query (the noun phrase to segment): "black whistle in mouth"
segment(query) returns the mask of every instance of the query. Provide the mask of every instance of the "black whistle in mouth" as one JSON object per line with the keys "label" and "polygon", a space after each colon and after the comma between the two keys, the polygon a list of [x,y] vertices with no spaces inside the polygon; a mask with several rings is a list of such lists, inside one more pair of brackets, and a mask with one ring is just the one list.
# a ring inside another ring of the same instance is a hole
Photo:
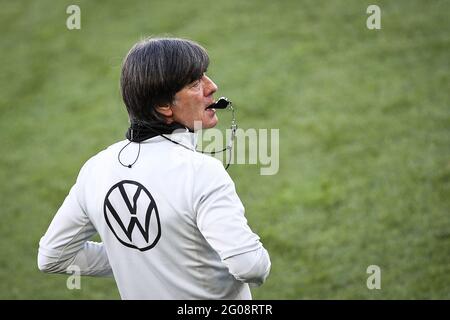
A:
{"label": "black whistle in mouth", "polygon": [[221,97],[214,103],[208,106],[206,109],[212,109],[210,108],[219,109],[225,109],[229,106],[231,105],[231,101],[224,97]]}

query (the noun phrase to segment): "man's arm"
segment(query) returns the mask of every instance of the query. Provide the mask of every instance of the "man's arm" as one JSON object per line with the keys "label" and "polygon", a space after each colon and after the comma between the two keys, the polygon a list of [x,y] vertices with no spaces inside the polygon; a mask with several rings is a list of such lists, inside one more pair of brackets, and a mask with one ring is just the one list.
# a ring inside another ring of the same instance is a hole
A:
{"label": "man's arm", "polygon": [[269,274],[271,266],[271,262],[267,251],[264,247],[260,247],[259,249],[234,256],[228,258],[223,261],[228,268],[231,274],[238,280],[252,284],[258,286],[264,283]]}
{"label": "man's arm", "polygon": [[200,169],[199,178],[195,180],[194,195],[195,210],[197,214],[197,226],[207,241],[218,254],[233,276],[240,281],[256,285],[262,284],[269,274],[271,265],[269,255],[259,240],[259,236],[251,231],[244,214],[244,208],[235,190],[234,184],[220,162],[214,160],[213,164],[209,161]]}
{"label": "man's arm", "polygon": [[42,271],[48,273],[66,273],[67,268],[72,265],[76,265],[80,270],[82,275],[101,276],[112,276],[112,271],[108,259],[106,251],[102,243],[97,243],[88,241],[96,232],[95,228],[86,214],[80,200],[80,196],[83,183],[83,176],[86,172],[86,164],[82,169],[75,185],[73,186],[65,200],[53,219],[46,233],[41,239],[39,244],[38,259],[38,268]]}

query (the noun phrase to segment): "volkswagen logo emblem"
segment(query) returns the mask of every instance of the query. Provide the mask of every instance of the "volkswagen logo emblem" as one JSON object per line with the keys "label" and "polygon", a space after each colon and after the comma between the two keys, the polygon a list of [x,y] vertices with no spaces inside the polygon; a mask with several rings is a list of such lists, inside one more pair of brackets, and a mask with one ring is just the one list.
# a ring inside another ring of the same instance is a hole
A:
{"label": "volkswagen logo emblem", "polygon": [[106,195],[104,202],[104,216],[108,226],[120,243],[128,247],[142,251],[146,251],[154,247],[160,239],[161,233],[161,228],[159,215],[156,203],[149,191],[141,184],[135,181],[128,180],[124,180],[112,186]]}

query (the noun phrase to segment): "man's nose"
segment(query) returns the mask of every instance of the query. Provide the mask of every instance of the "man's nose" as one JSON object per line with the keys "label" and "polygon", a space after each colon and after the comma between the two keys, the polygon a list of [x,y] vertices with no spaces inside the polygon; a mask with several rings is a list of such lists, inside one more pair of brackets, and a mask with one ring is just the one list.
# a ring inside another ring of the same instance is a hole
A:
{"label": "man's nose", "polygon": [[218,90],[218,87],[208,76],[204,75],[205,85],[205,96],[208,96],[214,93]]}

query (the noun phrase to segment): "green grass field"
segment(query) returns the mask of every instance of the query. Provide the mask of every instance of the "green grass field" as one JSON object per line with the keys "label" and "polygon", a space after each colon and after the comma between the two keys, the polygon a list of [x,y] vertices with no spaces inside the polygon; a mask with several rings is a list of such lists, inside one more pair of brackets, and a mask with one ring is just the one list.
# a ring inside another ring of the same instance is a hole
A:
{"label": "green grass field", "polygon": [[[450,299],[450,108],[449,103],[450,1],[256,1],[92,1],[5,1],[1,2],[0,138],[2,149],[0,160],[0,235],[0,299],[120,299],[113,279],[82,278],[82,290],[67,290],[65,275],[48,275],[38,272],[36,261],[38,242],[75,179],[82,164],[91,156],[124,136],[128,119],[119,92],[120,61],[134,42],[149,35],[186,37],[198,41],[209,50],[211,61],[209,74],[220,87],[218,95],[226,95],[236,103],[240,128],[280,128],[280,171],[274,176],[260,176],[258,165],[234,165],[229,170],[246,210],[250,225],[261,237],[271,256],[272,272],[266,283],[252,291],[255,299]],[[66,7],[77,3],[81,9],[81,30],[66,29]],[[366,8],[371,3],[381,7],[381,30],[368,30]],[[368,290],[366,267],[374,264],[381,268],[381,290]]]}

